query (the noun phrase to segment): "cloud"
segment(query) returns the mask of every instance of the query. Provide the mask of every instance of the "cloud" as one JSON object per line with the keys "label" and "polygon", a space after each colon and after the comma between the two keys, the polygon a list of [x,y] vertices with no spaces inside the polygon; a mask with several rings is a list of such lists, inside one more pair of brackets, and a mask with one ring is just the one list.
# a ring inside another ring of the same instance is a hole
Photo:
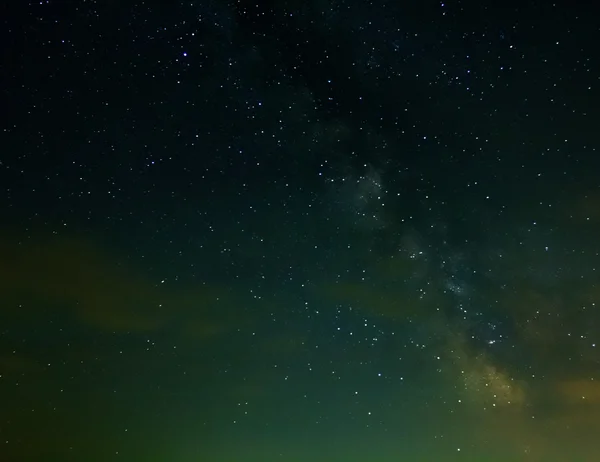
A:
{"label": "cloud", "polygon": [[211,337],[225,329],[214,317],[207,319],[215,307],[222,309],[225,305],[235,303],[225,291],[214,287],[185,287],[169,288],[150,276],[128,259],[108,250],[93,239],[74,236],[37,237],[24,240],[5,235],[0,237],[0,292],[5,302],[4,316],[23,317],[28,323],[58,312],[72,316],[79,322],[107,331],[132,332],[151,332],[165,327],[183,318],[191,323],[189,331],[200,337]]}
{"label": "cloud", "polygon": [[595,381],[592,379],[573,379],[559,382],[557,385],[557,390],[564,401],[569,404],[600,405],[600,381]]}
{"label": "cloud", "polygon": [[600,220],[600,194],[596,191],[590,191],[585,194],[579,196],[574,200],[568,202],[563,209],[565,215],[569,218],[574,218],[581,221],[591,221],[596,222]]}
{"label": "cloud", "polygon": [[4,374],[10,374],[21,375],[25,373],[31,374],[32,373],[41,371],[43,369],[41,364],[35,360],[25,355],[13,353],[11,354],[0,354],[0,370]]}

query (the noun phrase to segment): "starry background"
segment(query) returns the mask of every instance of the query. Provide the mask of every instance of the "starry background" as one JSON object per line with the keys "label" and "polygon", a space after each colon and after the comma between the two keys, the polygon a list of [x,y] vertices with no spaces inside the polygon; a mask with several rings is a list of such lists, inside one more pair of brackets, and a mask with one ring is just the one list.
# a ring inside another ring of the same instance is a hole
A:
{"label": "starry background", "polygon": [[600,206],[598,137],[600,94],[597,20],[592,8],[571,2],[407,2],[342,0],[135,2],[97,1],[16,2],[2,11],[2,121],[0,167],[0,461],[428,461],[598,461],[600,421],[600,289],[598,283]]}

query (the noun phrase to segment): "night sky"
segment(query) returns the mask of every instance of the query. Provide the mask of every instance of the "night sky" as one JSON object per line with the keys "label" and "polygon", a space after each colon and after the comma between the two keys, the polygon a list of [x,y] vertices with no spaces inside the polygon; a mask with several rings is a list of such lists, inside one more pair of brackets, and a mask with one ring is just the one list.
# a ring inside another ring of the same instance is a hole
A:
{"label": "night sky", "polygon": [[592,462],[600,460],[600,116],[600,27],[593,7],[565,1],[465,2],[361,0],[50,1],[13,3],[2,8],[0,177],[0,461],[285,462]]}

